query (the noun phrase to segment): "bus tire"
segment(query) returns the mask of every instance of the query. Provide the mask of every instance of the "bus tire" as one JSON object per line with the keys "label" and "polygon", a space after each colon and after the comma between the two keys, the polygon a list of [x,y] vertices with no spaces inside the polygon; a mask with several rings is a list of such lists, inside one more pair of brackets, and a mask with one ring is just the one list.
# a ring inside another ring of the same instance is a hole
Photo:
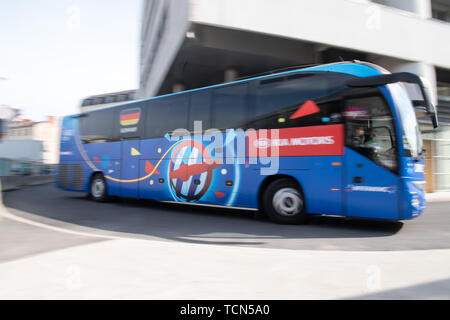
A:
{"label": "bus tire", "polygon": [[98,202],[102,202],[106,201],[108,197],[107,192],[107,187],[106,182],[102,174],[101,173],[98,173],[94,174],[91,180],[90,187],[90,191],[89,195],[91,199]]}
{"label": "bus tire", "polygon": [[276,223],[285,224],[301,224],[306,223],[307,216],[305,208],[305,204],[304,197],[296,182],[290,179],[283,178],[274,181],[269,184],[263,194],[263,209],[269,219]]}

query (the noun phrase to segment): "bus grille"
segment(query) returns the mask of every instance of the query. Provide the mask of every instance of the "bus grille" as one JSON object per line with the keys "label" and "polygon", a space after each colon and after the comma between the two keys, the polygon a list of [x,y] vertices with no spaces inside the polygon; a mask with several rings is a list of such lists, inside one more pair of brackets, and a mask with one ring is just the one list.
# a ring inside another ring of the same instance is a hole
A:
{"label": "bus grille", "polygon": [[78,164],[73,166],[73,189],[78,190],[82,190],[83,188],[83,167],[80,165]]}
{"label": "bus grille", "polygon": [[82,165],[78,164],[61,164],[59,172],[59,179],[60,185],[64,188],[76,190],[82,190],[84,183],[84,174]]}
{"label": "bus grille", "polygon": [[60,185],[64,188],[69,188],[68,178],[69,174],[69,165],[63,164],[61,164],[59,168],[59,179]]}

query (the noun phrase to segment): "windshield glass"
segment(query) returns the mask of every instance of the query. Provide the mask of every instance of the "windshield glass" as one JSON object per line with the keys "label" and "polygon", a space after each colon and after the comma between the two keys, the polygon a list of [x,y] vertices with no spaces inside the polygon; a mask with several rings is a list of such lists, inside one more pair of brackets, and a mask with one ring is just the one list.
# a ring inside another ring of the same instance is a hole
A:
{"label": "windshield glass", "polygon": [[388,87],[393,97],[395,104],[399,111],[400,116],[403,130],[403,145],[406,152],[406,156],[416,158],[420,156],[422,152],[423,148],[423,143],[419,126],[417,120],[413,105],[404,86],[400,84],[390,84]]}
{"label": "windshield glass", "polygon": [[391,171],[396,172],[398,168],[397,149],[397,145],[394,122],[391,111],[385,100],[378,94],[370,95],[358,96],[346,99],[344,107],[344,116],[346,119],[346,145],[355,151]]}

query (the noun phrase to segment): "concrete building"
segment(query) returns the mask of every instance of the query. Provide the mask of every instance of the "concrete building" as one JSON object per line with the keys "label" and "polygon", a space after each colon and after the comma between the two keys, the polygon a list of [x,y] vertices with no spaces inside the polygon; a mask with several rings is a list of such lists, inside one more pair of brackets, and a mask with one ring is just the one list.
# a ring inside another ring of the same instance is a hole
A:
{"label": "concrete building", "polygon": [[43,144],[43,154],[42,156],[44,164],[55,164],[59,163],[59,153],[60,133],[61,127],[60,120],[54,117],[50,116],[46,121],[36,122],[33,127],[32,140],[37,141],[41,141]]}
{"label": "concrete building", "polygon": [[17,117],[9,121],[7,134],[3,138],[2,144],[0,150],[0,158],[7,159],[25,161],[37,162],[50,165],[59,163],[59,151],[60,125],[59,121],[54,117],[50,117],[45,121],[37,122]]}
{"label": "concrete building", "polygon": [[43,145],[42,141],[32,140],[23,140],[5,139],[0,142],[0,158],[2,159],[13,160],[22,162],[39,163],[43,163]]}
{"label": "concrete building", "polygon": [[8,128],[5,135],[3,135],[0,141],[0,177],[4,176],[8,176],[29,174],[33,174],[34,168],[43,163],[43,155],[44,147],[42,141],[33,140],[33,128],[34,122],[29,120],[19,119],[8,119],[7,123]]}
{"label": "concrete building", "polygon": [[32,140],[33,138],[33,127],[36,123],[32,121],[27,119],[17,119],[10,121],[10,122],[8,126],[8,133],[7,138],[13,140]]}
{"label": "concrete building", "polygon": [[[435,190],[450,189],[450,95],[450,46],[445,39],[450,39],[450,29],[449,18],[450,0],[322,0],[308,1],[286,0],[226,0],[145,0],[144,4],[141,35],[140,78],[139,98],[143,98],[200,87],[217,83],[232,81],[238,78],[289,66],[331,62],[356,59],[374,62],[394,72],[405,71],[416,73],[428,79],[434,93],[433,100],[439,104],[439,114],[442,126],[440,133],[427,133],[429,150],[434,150],[427,164],[429,185]],[[429,130],[429,124],[423,120],[423,131]]]}

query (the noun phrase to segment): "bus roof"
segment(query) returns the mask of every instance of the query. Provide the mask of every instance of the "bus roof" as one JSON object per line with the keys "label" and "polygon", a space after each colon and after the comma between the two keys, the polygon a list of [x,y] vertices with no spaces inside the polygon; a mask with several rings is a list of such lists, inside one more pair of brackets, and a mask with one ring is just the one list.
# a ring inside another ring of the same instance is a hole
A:
{"label": "bus roof", "polygon": [[245,79],[203,87],[154,97],[131,101],[102,108],[90,110],[75,114],[70,116],[75,116],[92,112],[99,111],[135,104],[141,102],[149,101],[173,96],[195,92],[207,89],[215,88],[262,79],[292,74],[300,72],[318,71],[342,73],[352,75],[359,77],[367,77],[379,75],[388,72],[377,65],[365,62],[355,61],[351,62],[340,62],[296,69],[262,76],[250,77]]}

